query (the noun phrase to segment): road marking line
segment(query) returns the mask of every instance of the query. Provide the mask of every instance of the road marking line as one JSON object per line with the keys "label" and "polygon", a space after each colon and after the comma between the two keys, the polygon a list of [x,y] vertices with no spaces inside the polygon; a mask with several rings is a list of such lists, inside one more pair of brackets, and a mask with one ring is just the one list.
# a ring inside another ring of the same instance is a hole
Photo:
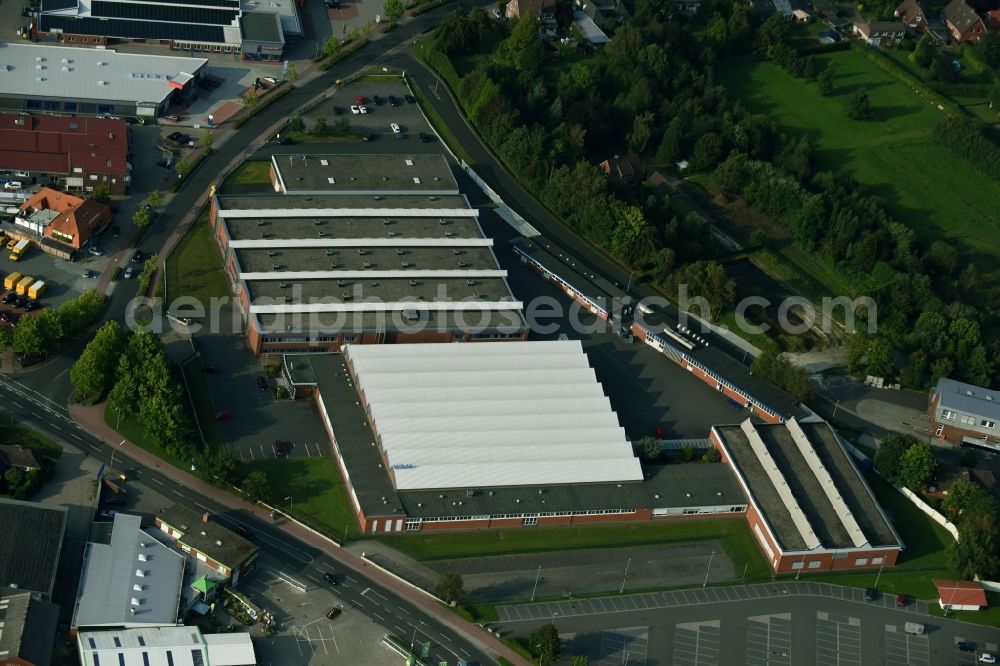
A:
{"label": "road marking line", "polygon": [[464,648],[459,647],[458,650],[468,657],[471,658],[472,656],[470,653],[463,649]]}
{"label": "road marking line", "polygon": [[210,509],[199,503],[195,502],[196,506],[206,511],[210,511]]}
{"label": "road marking line", "polygon": [[78,435],[74,433],[71,433],[71,436],[80,441],[83,441],[83,439]]}
{"label": "road marking line", "polygon": [[380,598],[385,601],[389,601],[385,596],[370,588],[366,588],[366,592],[369,591]]}
{"label": "road marking line", "polygon": [[183,498],[185,497],[184,495],[175,489],[172,489],[171,492],[172,492],[176,495]]}
{"label": "road marking line", "polygon": [[11,404],[12,404],[17,407],[22,409],[25,407],[19,403],[20,402],[14,401],[12,399]]}
{"label": "road marking line", "polygon": [[373,612],[372,615],[380,620],[380,621],[385,622],[385,619],[377,614]]}
{"label": "road marking line", "polygon": [[159,485],[163,485],[163,482],[154,477],[150,477],[150,479],[149,480]]}

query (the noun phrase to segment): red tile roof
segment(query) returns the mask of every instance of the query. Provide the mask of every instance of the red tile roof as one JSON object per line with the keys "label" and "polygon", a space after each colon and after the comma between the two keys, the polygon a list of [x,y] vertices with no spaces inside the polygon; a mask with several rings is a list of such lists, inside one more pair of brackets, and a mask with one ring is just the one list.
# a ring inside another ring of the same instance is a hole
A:
{"label": "red tile roof", "polygon": [[84,173],[126,175],[128,150],[127,125],[125,121],[101,118],[67,117],[6,113],[0,113],[0,169],[31,171],[61,174],[70,174],[73,167],[82,167]]}
{"label": "red tile roof", "polygon": [[983,586],[977,581],[932,580],[935,586],[942,603],[946,605],[958,606],[963,605],[974,605],[987,608],[988,603]]}
{"label": "red tile roof", "polygon": [[111,209],[107,205],[47,188],[41,188],[38,192],[23,204],[21,208],[30,212],[43,209],[53,210],[60,213],[43,231],[43,235],[78,249],[88,241],[94,233],[110,221],[112,217]]}

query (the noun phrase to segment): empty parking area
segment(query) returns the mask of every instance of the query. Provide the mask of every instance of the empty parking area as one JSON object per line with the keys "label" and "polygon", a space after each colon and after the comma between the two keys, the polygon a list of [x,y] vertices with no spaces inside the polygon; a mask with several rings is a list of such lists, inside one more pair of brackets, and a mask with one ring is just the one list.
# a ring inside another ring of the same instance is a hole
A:
{"label": "empty parking area", "polygon": [[747,635],[746,662],[747,666],[791,666],[792,662],[791,653],[791,644],[792,630],[790,613],[777,614],[749,617],[747,623]]}
{"label": "empty parking area", "polygon": [[600,651],[600,657],[595,664],[602,666],[618,666],[626,663],[635,666],[645,666],[647,662],[648,636],[649,634],[648,627],[632,627],[610,630],[601,632]]}
{"label": "empty parking area", "polygon": [[818,666],[861,666],[861,622],[859,618],[820,611],[816,612],[816,641],[817,655],[816,662]]}
{"label": "empty parking area", "polygon": [[674,640],[673,659],[672,663],[676,666],[714,666],[719,664],[720,636],[720,622],[715,620],[701,622],[677,624],[674,629]]}
{"label": "empty parking area", "polygon": [[884,646],[886,666],[930,666],[928,637],[924,635],[916,635],[905,633],[901,626],[885,624]]}

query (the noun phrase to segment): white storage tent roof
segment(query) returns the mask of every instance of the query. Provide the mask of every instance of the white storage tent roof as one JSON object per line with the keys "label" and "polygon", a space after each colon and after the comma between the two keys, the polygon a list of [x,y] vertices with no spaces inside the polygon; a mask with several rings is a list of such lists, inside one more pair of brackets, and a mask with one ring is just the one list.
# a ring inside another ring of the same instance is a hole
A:
{"label": "white storage tent roof", "polygon": [[495,486],[642,481],[642,469],[578,341],[550,341],[546,342],[482,342],[463,344],[349,345],[344,349],[393,473],[398,490]]}

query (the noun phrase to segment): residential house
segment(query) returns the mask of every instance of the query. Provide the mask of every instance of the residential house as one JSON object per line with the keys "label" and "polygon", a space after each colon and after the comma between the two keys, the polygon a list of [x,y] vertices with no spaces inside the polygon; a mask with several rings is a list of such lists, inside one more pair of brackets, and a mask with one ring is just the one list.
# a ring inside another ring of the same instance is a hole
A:
{"label": "residential house", "polygon": [[59,615],[59,606],[43,599],[41,594],[22,591],[0,595],[0,666],[48,666],[51,661]]}
{"label": "residential house", "polygon": [[217,522],[211,521],[208,514],[199,514],[180,505],[175,505],[155,518],[155,526],[177,541],[177,545],[186,553],[206,564],[227,579],[232,587],[237,586],[240,580],[256,569],[259,549],[256,545],[234,533]]}
{"label": "residential house", "polygon": [[894,16],[910,31],[916,33],[923,33],[927,28],[928,22],[926,13],[918,0],[905,0],[895,9]]}
{"label": "residential house", "polygon": [[107,185],[111,194],[124,194],[131,177],[127,123],[121,119],[44,115],[35,115],[28,113],[0,113],[0,174],[26,185],[52,185],[70,190],[91,191],[99,184]]}
{"label": "residential house", "polygon": [[33,449],[23,447],[20,445],[0,445],[0,474],[11,468],[17,468],[23,471],[33,471],[41,468],[41,462],[38,456]]}
{"label": "residential house", "polygon": [[988,601],[983,586],[977,581],[936,580],[932,581],[937,590],[940,607],[945,610],[968,611],[976,611],[988,606]]}
{"label": "residential house", "polygon": [[28,236],[32,234],[41,239],[40,245],[43,251],[68,257],[83,247],[112,220],[111,207],[101,203],[44,187],[21,205],[20,210],[13,220],[16,226],[24,228]]}
{"label": "residential house", "polygon": [[1000,451],[1000,392],[942,377],[936,385],[930,397],[929,414],[931,418],[934,436],[938,437],[955,444],[995,445]]}
{"label": "residential house", "polygon": [[858,21],[854,23],[854,32],[869,44],[873,46],[890,46],[898,43],[906,36],[906,28],[902,23],[898,22],[877,21],[869,22]]}
{"label": "residential house", "polygon": [[638,156],[634,154],[624,155],[626,156],[617,155],[605,160],[597,166],[610,180],[629,186],[634,186],[640,184],[644,178],[644,168]]}
{"label": "residential house", "polygon": [[972,7],[967,4],[965,0],[953,0],[942,10],[942,19],[952,39],[957,43],[972,42],[977,42],[986,30],[985,23]]}
{"label": "residential house", "polygon": [[986,26],[989,31],[996,32],[1000,32],[1000,9],[993,9],[995,10],[988,11],[986,15]]}

